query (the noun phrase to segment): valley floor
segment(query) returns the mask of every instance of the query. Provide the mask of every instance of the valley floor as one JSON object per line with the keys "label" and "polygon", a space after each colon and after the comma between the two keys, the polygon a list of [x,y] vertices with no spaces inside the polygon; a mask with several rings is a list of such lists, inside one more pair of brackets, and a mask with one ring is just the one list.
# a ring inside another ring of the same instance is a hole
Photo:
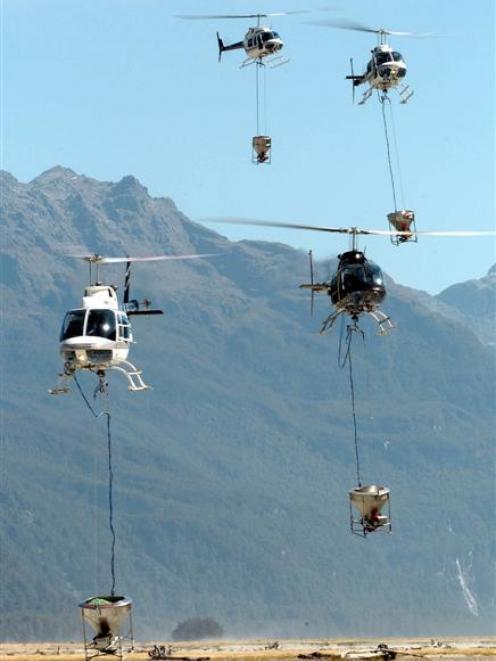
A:
{"label": "valley floor", "polygon": [[[162,641],[155,641],[144,643],[136,643],[134,651],[125,657],[131,661],[149,661],[148,653],[156,645],[163,645],[167,653],[167,660],[193,661],[210,659],[214,661],[291,661],[301,659],[338,661],[338,659],[367,660],[382,658],[373,653],[379,643],[386,643],[390,648],[398,653],[398,659],[413,660],[418,657],[435,661],[494,661],[496,657],[496,638],[467,638],[446,639],[359,639],[268,640],[226,641],[204,641],[172,644]],[[38,643],[0,643],[0,661],[73,661],[84,658],[84,650],[81,642],[72,642],[64,643],[48,642]]]}

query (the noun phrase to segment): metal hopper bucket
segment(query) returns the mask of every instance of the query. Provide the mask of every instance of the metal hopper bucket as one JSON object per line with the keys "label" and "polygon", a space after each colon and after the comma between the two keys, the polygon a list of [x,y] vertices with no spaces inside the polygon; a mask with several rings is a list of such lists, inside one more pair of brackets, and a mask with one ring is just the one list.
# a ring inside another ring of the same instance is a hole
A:
{"label": "metal hopper bucket", "polygon": [[[102,654],[112,654],[122,658],[125,645],[129,652],[133,647],[132,616],[132,601],[124,596],[104,595],[89,598],[79,605],[82,614],[85,652],[86,659]],[[89,641],[87,637],[86,628],[87,623],[96,635]]]}
{"label": "metal hopper bucket", "polygon": [[257,164],[269,164],[271,161],[271,138],[268,136],[255,136],[252,140],[252,161]]}
{"label": "metal hopper bucket", "polygon": [[417,242],[417,238],[415,220],[415,214],[413,210],[398,210],[387,214],[387,216],[391,229],[401,232],[405,232],[408,234],[394,235],[390,236],[391,242],[395,245],[399,245],[405,242],[410,241]]}
{"label": "metal hopper bucket", "polygon": [[[368,485],[354,489],[349,491],[350,505],[350,514],[351,528],[352,532],[365,536],[369,533],[379,530],[391,531],[390,507],[390,490],[384,486],[376,485]],[[387,505],[387,514],[381,512]],[[358,511],[359,515],[358,519],[353,508]]]}

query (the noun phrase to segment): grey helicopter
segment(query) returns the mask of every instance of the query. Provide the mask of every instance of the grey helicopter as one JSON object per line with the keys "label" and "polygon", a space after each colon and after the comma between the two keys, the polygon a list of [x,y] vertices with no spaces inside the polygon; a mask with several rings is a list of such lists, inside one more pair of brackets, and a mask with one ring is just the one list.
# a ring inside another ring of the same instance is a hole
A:
{"label": "grey helicopter", "polygon": [[426,33],[418,33],[392,30],[381,27],[370,27],[354,21],[318,21],[310,24],[322,26],[376,34],[379,42],[371,51],[371,57],[366,66],[365,71],[361,74],[354,74],[353,58],[350,58],[351,72],[345,79],[352,81],[353,102],[355,98],[355,88],[362,85],[368,85],[358,105],[363,105],[372,95],[375,90],[382,97],[394,89],[399,93],[400,103],[405,104],[415,93],[409,85],[403,83],[408,69],[403,55],[387,43],[387,37],[391,35],[396,36],[428,37],[433,35]]}

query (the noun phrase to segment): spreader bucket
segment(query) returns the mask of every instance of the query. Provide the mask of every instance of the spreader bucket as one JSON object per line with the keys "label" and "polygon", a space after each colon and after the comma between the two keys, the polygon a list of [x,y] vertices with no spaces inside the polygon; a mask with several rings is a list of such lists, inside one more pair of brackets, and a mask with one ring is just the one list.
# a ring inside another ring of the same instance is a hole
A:
{"label": "spreader bucket", "polygon": [[393,244],[398,245],[407,241],[417,241],[415,222],[415,213],[411,210],[400,210],[389,213],[387,216],[388,221],[392,229],[405,234],[400,234],[391,236],[391,240]]}
{"label": "spreader bucket", "polygon": [[[85,648],[85,656],[87,660],[98,654],[114,654],[122,659],[124,650],[124,642],[128,650],[133,649],[132,616],[132,601],[126,597],[110,595],[112,596],[98,596],[90,598],[79,605],[82,613]],[[96,634],[90,641],[86,636],[86,627],[88,623]]]}
{"label": "spreader bucket", "polygon": [[91,626],[97,634],[101,633],[106,634],[110,632],[117,636],[123,627],[124,622],[128,617],[132,609],[132,601],[122,596],[96,596],[88,599],[80,605],[83,617]]}
{"label": "spreader bucket", "polygon": [[271,138],[268,136],[255,136],[252,140],[252,151],[253,149],[252,160],[253,162],[258,164],[265,163],[270,163],[271,155]]}
{"label": "spreader bucket", "polygon": [[[363,486],[349,491],[350,503],[350,515],[352,532],[357,532],[364,535],[381,528],[385,528],[390,532],[391,526],[389,506],[390,490],[384,486],[372,485]],[[356,518],[353,512],[353,507],[359,512],[360,517]],[[387,503],[388,511],[387,515],[381,512]]]}

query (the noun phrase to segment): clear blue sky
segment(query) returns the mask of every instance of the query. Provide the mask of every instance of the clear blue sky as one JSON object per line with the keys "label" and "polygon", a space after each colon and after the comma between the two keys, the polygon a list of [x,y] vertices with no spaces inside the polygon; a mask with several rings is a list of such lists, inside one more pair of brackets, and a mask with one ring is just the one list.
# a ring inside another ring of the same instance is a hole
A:
{"label": "clear blue sky", "polygon": [[[416,92],[408,104],[394,106],[405,193],[405,205],[416,210],[418,229],[488,229],[495,225],[495,0],[400,0],[393,5],[359,0],[340,3],[336,14],[320,12],[324,0],[44,0],[2,0],[2,167],[26,182],[57,163],[98,179],[117,180],[128,173],[136,175],[154,196],[170,196],[190,218],[227,216],[386,228],[386,213],[393,209],[379,105],[375,97],[364,107],[352,105],[349,85],[344,79],[353,55],[356,69],[363,67],[375,42],[374,35],[313,27],[303,21],[338,16],[395,29],[437,33],[445,37],[433,39],[391,38],[392,44],[403,53],[409,67],[407,80]],[[282,36],[290,64],[268,72],[268,128],[273,140],[273,165],[257,168],[250,163],[250,141],[255,132],[254,70],[238,70],[242,52],[226,53],[220,66],[217,61],[215,33],[217,28],[227,41],[240,39],[251,21],[181,21],[173,17],[178,13],[215,13],[289,10],[315,8],[315,15],[275,18],[273,23]],[[496,259],[494,239],[422,239],[420,243],[393,248],[385,238],[367,240],[367,253],[400,283],[435,292],[454,282],[483,275]],[[311,246],[320,257],[336,254],[348,244],[345,238],[272,229],[221,227],[230,238],[258,238],[286,242],[305,249]]]}

